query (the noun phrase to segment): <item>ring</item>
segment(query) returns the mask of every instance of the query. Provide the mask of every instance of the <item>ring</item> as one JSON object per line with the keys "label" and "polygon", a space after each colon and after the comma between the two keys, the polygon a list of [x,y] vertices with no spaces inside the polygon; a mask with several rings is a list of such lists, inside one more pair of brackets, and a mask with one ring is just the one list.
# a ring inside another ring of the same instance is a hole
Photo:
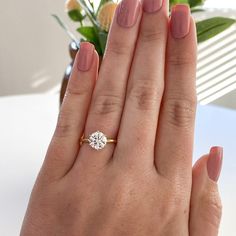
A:
{"label": "ring", "polygon": [[107,138],[105,134],[99,131],[93,132],[95,133],[90,134],[88,138],[81,137],[80,141],[80,145],[82,145],[84,143],[88,143],[92,148],[96,150],[100,150],[104,148],[106,145],[107,144],[117,143],[117,140],[113,139]]}

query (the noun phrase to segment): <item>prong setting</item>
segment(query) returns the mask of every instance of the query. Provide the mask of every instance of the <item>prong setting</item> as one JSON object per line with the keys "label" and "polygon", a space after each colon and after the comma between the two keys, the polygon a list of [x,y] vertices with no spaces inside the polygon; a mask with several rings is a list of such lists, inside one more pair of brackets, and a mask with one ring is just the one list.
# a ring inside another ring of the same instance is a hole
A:
{"label": "prong setting", "polygon": [[92,148],[96,150],[100,150],[104,148],[106,146],[107,142],[107,138],[105,134],[99,131],[97,131],[93,133],[89,136],[89,139],[88,137],[89,144]]}

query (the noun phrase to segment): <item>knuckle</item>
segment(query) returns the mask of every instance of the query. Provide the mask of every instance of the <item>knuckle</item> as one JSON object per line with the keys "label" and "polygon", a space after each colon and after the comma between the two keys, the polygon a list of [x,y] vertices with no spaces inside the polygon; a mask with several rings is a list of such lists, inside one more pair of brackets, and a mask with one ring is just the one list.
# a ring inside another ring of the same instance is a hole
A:
{"label": "knuckle", "polygon": [[85,96],[87,95],[89,91],[88,88],[83,88],[82,86],[78,87],[79,86],[73,86],[73,84],[69,84],[71,85],[69,86],[68,87],[65,94],[65,98],[70,97],[77,96],[82,97],[80,96]]}
{"label": "knuckle", "polygon": [[72,135],[74,129],[69,117],[70,117],[70,112],[68,111],[61,111],[58,117],[58,120],[54,134],[55,137],[57,137],[61,138],[71,136],[71,133]]}
{"label": "knuckle", "polygon": [[102,94],[104,95],[99,95],[96,97],[95,98],[93,104],[92,112],[97,115],[105,115],[110,114],[115,112],[119,112],[122,108],[123,106],[123,102],[121,97],[113,94],[105,94],[107,95]]}
{"label": "knuckle", "polygon": [[194,121],[195,117],[196,105],[197,103],[196,98],[191,98],[193,99],[187,98],[180,98],[176,99],[172,98],[166,99],[168,100],[163,101],[163,108],[167,114],[167,121],[171,126],[183,128],[189,128],[192,124]]}
{"label": "knuckle", "polygon": [[218,192],[215,192],[211,194],[206,194],[202,196],[201,203],[203,207],[202,209],[206,209],[203,212],[203,216],[204,216],[206,221],[218,227],[219,224],[221,219],[222,213],[222,205],[221,200],[219,196]]}
{"label": "knuckle", "polygon": [[140,32],[139,37],[140,41],[144,43],[156,42],[164,39],[165,35],[165,34],[162,30],[158,28],[158,29],[154,27],[143,27],[143,28]]}
{"label": "knuckle", "polygon": [[126,43],[123,42],[123,40],[117,39],[113,40],[111,40],[108,45],[106,49],[106,54],[110,54],[116,56],[116,57],[119,56],[127,56],[127,55],[130,50],[130,46]]}
{"label": "knuckle", "polygon": [[187,52],[183,52],[176,51],[172,52],[168,55],[167,60],[168,64],[175,67],[181,67],[186,66],[195,65],[196,61],[195,56],[192,54]]}
{"label": "knuckle", "polygon": [[137,84],[133,86],[132,85],[128,92],[128,97],[131,101],[133,103],[133,107],[137,109],[138,110],[145,111],[152,110],[154,106],[156,106],[157,103],[160,98],[161,100],[161,93],[157,90],[155,89],[151,86],[143,84],[144,85],[137,85]]}

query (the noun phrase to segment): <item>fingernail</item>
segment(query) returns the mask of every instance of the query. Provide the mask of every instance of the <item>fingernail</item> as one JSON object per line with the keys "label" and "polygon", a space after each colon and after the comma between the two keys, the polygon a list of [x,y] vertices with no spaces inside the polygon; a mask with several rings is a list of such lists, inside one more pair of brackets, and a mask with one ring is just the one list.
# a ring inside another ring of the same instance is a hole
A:
{"label": "fingernail", "polygon": [[218,181],[220,174],[222,166],[223,154],[223,148],[221,147],[212,147],[210,151],[208,160],[207,165],[208,175],[210,179],[216,182]]}
{"label": "fingernail", "polygon": [[178,4],[172,8],[171,19],[170,25],[172,34],[173,37],[177,39],[183,38],[188,35],[190,26],[190,9],[188,5],[180,4]]}
{"label": "fingernail", "polygon": [[80,43],[80,46],[78,58],[78,69],[81,71],[88,71],[91,67],[93,59],[94,53],[94,48],[93,44],[92,44],[88,42],[84,42]]}
{"label": "fingernail", "polygon": [[123,0],[120,4],[118,8],[117,20],[118,24],[122,27],[132,27],[136,22],[139,12],[139,0]]}
{"label": "fingernail", "polygon": [[143,10],[148,13],[152,13],[157,11],[161,9],[163,2],[163,0],[144,0],[143,3]]}

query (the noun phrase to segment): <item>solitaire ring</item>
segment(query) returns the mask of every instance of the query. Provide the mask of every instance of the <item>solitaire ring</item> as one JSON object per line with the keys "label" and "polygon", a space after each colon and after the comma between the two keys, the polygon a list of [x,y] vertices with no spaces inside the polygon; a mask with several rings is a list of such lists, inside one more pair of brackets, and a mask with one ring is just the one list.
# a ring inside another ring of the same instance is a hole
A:
{"label": "solitaire ring", "polygon": [[107,144],[113,144],[117,143],[117,140],[108,138],[107,137],[105,134],[99,131],[93,132],[95,133],[90,134],[88,138],[81,137],[80,141],[80,145],[82,145],[84,143],[88,143],[92,148],[96,150],[100,150],[104,148],[106,145]]}

